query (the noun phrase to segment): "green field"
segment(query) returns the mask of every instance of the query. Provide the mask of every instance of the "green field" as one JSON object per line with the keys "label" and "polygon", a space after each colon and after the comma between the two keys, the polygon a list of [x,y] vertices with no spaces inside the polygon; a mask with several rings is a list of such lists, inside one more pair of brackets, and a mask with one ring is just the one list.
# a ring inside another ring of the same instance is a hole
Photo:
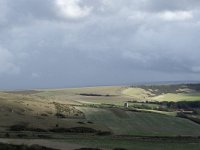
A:
{"label": "green field", "polygon": [[74,143],[82,145],[82,147],[89,147],[100,148],[110,150],[112,150],[116,148],[123,148],[127,150],[199,150],[200,146],[200,143],[191,142],[191,143],[184,142],[170,141],[167,142],[163,141],[144,141],[132,140],[114,139],[111,140],[111,139],[103,137],[104,138],[90,139],[89,139],[79,138],[75,140],[74,139],[68,140],[66,140],[67,142]]}
{"label": "green field", "polygon": [[151,136],[177,136],[181,135],[186,136],[199,136],[200,134],[200,125],[197,124],[185,119],[170,116],[159,114],[154,113],[136,112],[125,111],[117,109],[111,109],[113,110],[108,109],[86,108],[81,108],[82,111],[86,114],[86,118],[89,120],[94,122],[105,126],[112,130],[115,134],[122,135],[130,135]]}
{"label": "green field", "polygon": [[[199,150],[200,144],[200,142],[193,140],[186,141],[176,140],[169,140],[165,141],[159,140],[154,140],[156,141],[149,139],[150,140],[132,139],[115,138],[105,137],[86,137],[80,136],[74,137],[70,138],[64,139],[57,140],[59,139],[48,139],[42,140],[40,139],[26,140],[20,139],[22,140],[16,140],[12,139],[7,141],[16,145],[27,144],[25,145],[38,144],[42,145],[46,147],[51,147],[55,149],[68,150],[75,150],[81,148],[97,148],[101,150],[115,150],[116,148],[120,148],[124,150],[135,150],[133,149],[140,150],[151,150],[149,149],[158,150],[189,150],[187,149],[194,150]],[[8,150],[17,150],[13,148]],[[24,147],[26,147],[22,145],[22,147],[26,150]],[[5,143],[5,139],[3,143]],[[1,138],[0,141],[2,141]]]}

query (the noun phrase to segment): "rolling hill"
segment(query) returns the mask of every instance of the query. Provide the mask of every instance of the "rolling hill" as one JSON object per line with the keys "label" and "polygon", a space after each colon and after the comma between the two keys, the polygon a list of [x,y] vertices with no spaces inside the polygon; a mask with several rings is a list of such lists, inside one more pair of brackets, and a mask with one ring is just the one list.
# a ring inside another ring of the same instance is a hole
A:
{"label": "rolling hill", "polygon": [[[108,141],[117,140],[116,138],[121,138],[126,144],[130,139],[128,138],[139,140],[136,145],[141,145],[143,138],[149,138],[151,143],[158,140],[162,146],[163,141],[169,141],[171,137],[177,143],[184,141],[190,143],[199,143],[198,137],[200,137],[200,124],[198,119],[200,119],[200,113],[198,105],[200,100],[200,84],[180,84],[176,85],[151,85],[129,86],[87,87],[89,88],[55,89],[41,89],[22,91],[0,91],[0,138],[18,139],[22,138],[29,139],[49,139],[49,141],[55,139],[65,139],[67,143],[84,145],[81,141],[85,141],[86,146],[95,146],[86,140],[91,137],[102,142],[102,136],[108,139]],[[114,147],[113,143],[106,145],[98,148],[105,148]],[[129,102],[129,107],[124,107],[124,102]],[[129,145],[124,147],[131,149]]]}

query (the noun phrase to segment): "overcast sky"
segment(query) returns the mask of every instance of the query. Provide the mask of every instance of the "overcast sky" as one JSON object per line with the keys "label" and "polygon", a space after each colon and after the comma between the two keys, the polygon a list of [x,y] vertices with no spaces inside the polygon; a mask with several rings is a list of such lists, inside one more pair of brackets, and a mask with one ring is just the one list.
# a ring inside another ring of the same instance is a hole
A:
{"label": "overcast sky", "polygon": [[166,81],[177,81],[200,80],[200,0],[0,0],[0,89],[16,89],[37,88],[70,87],[104,85],[129,84],[141,82]]}

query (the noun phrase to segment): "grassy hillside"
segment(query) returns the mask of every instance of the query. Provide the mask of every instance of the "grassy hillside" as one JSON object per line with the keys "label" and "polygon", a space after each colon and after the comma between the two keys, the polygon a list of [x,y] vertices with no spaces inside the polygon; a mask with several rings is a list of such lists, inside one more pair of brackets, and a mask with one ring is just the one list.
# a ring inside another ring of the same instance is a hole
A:
{"label": "grassy hillside", "polygon": [[95,123],[103,125],[111,129],[115,134],[124,135],[130,135],[151,136],[177,136],[181,135],[186,136],[199,136],[200,134],[200,125],[197,124],[185,119],[170,116],[153,113],[137,112],[125,111],[118,109],[108,109],[86,108],[81,108],[82,111],[86,114],[86,118],[91,121],[95,122]]}
{"label": "grassy hillside", "polygon": [[137,86],[133,86],[126,89],[121,92],[125,95],[133,99],[133,100],[137,100],[141,101],[145,100],[160,101],[200,101],[200,86],[197,84],[192,85],[190,84],[183,84],[179,85],[155,85]]}
{"label": "grassy hillside", "polygon": [[133,140],[114,139],[111,139],[103,137],[104,138],[91,139],[87,140],[83,138],[74,139],[66,140],[67,142],[72,143],[81,144],[83,148],[84,147],[90,147],[99,148],[107,150],[149,150],[189,150],[187,149],[194,150],[199,150],[200,144],[200,143],[193,142],[189,143],[185,142],[186,141],[179,142],[175,140],[167,141],[147,141],[143,141],[135,139]]}
{"label": "grassy hillside", "polygon": [[[155,149],[159,149],[164,144],[161,140],[159,144],[153,143],[158,139],[154,139],[148,143],[145,141],[135,141],[135,144],[131,143],[127,137],[159,137],[177,138],[182,137],[197,138],[200,134],[200,110],[199,106],[200,96],[200,85],[168,85],[120,86],[98,87],[63,89],[43,89],[23,91],[0,91],[0,137],[5,138],[31,138],[64,139],[68,142],[76,143],[79,142],[78,145],[93,146],[98,140],[103,148],[112,149],[119,146],[117,139],[110,140],[122,135],[121,144],[126,144],[125,148],[133,150],[134,146],[138,149],[147,149],[147,143]],[[168,148],[177,149],[188,147],[196,149],[188,144],[192,141],[186,141],[185,147],[183,147],[176,143],[167,146]],[[129,102],[129,107],[125,109],[124,102]],[[92,136],[93,142],[89,142],[87,138]],[[104,142],[104,135],[109,143]],[[82,135],[82,137],[79,141],[75,140]],[[200,142],[198,139],[196,145]],[[74,140],[70,141],[71,137]]]}

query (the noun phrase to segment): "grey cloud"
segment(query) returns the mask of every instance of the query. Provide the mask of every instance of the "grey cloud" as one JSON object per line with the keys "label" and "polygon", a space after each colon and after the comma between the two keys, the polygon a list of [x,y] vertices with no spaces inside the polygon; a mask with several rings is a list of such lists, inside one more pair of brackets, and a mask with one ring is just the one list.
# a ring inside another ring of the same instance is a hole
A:
{"label": "grey cloud", "polygon": [[18,74],[20,71],[19,65],[18,67],[15,63],[15,62],[13,54],[9,51],[8,50],[1,47],[0,48],[0,55],[1,53],[0,58],[0,75],[3,74]]}
{"label": "grey cloud", "polygon": [[147,0],[148,5],[146,5],[148,9],[150,9],[152,11],[163,11],[170,10],[174,11],[181,10],[192,10],[200,7],[200,1],[196,0],[169,0],[165,1],[155,0],[151,0],[149,1]]}
{"label": "grey cloud", "polygon": [[[198,3],[200,2],[193,0],[191,1],[183,0],[181,4],[178,0],[171,1],[145,0],[138,1],[134,0],[99,0],[95,1],[91,0],[76,1],[73,5],[77,5],[78,8],[92,8],[88,15],[73,18],[60,16],[59,7],[55,5],[55,0],[48,0],[44,1],[38,0],[16,0],[16,4],[11,0],[0,0],[0,46],[0,77],[1,81],[0,88],[19,88],[75,86],[94,85],[123,84],[127,84],[140,81],[173,80],[199,80],[200,53],[199,48],[200,30]],[[169,11],[168,18],[162,18],[165,11]],[[187,19],[187,12],[191,12],[192,17]]]}

